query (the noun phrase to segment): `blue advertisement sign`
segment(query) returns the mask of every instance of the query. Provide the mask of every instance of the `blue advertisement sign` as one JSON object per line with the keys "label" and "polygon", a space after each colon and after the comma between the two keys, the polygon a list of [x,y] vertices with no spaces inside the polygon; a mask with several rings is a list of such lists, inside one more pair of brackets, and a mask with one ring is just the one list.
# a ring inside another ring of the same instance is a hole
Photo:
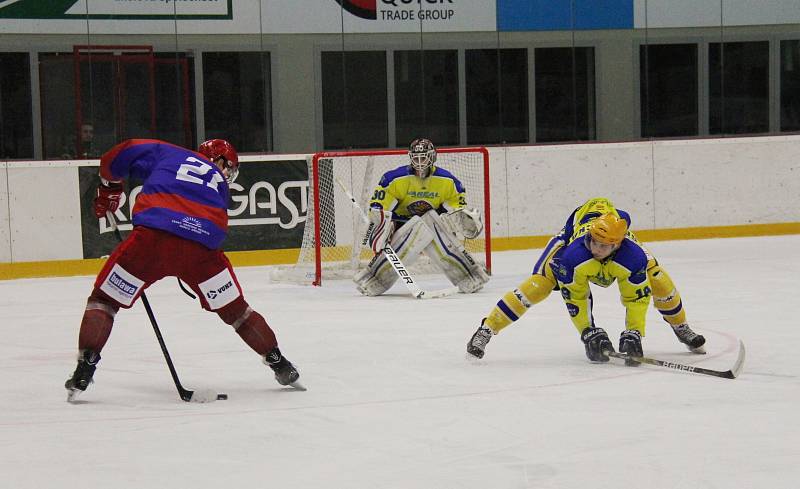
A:
{"label": "blue advertisement sign", "polygon": [[634,25],[634,0],[497,0],[497,22],[499,31],[527,31],[572,30],[622,29],[632,29]]}

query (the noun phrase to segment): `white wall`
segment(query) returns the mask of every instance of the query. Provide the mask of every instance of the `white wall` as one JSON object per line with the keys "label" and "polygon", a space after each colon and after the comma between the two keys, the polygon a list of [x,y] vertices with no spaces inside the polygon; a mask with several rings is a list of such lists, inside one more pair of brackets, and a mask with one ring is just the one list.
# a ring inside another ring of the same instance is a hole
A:
{"label": "white wall", "polygon": [[608,196],[620,207],[631,212],[635,229],[655,229],[791,222],[800,222],[800,136],[769,137],[591,144],[490,148],[492,171],[492,223],[494,237],[552,235],[560,229],[571,210],[589,197]]}
{"label": "white wall", "polygon": [[[606,196],[632,214],[634,230],[792,222],[800,222],[800,136],[767,137],[621,143],[504,147],[490,148],[493,237],[548,236],[557,232],[572,209],[589,197]],[[46,161],[42,162],[0,162],[0,263],[82,258],[78,179],[78,166],[97,165],[97,161],[85,162]],[[275,155],[266,158],[280,160],[287,156]],[[265,157],[242,157],[243,161],[254,158],[263,161]],[[289,155],[295,159],[305,155]]]}

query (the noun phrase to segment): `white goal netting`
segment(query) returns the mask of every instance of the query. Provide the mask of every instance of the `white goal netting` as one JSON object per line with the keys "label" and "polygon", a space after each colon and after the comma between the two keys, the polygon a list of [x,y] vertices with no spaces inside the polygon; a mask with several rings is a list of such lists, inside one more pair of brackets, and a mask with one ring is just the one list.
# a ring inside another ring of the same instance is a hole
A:
{"label": "white goal netting", "polygon": [[[290,267],[278,267],[272,274],[272,279],[277,281],[321,285],[323,279],[351,278],[360,269],[366,266],[373,255],[368,246],[361,245],[367,227],[360,213],[350,200],[349,192],[362,210],[366,210],[374,190],[381,176],[387,171],[408,163],[407,151],[392,150],[388,151],[328,152],[317,153],[308,159],[309,183],[307,215],[302,243],[297,263]],[[491,266],[490,243],[491,234],[489,209],[488,154],[485,148],[438,148],[436,166],[449,170],[463,183],[466,189],[468,206],[480,209],[483,215],[484,229],[478,237],[464,242],[466,249],[489,270]],[[434,267],[421,258],[410,270],[414,273],[430,273]]]}

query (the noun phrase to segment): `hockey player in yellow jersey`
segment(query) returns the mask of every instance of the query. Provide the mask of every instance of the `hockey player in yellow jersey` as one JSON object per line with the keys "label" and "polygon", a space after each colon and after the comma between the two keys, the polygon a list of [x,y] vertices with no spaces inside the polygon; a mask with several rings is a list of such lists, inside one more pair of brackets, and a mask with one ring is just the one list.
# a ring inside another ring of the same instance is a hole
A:
{"label": "hockey player in yellow jersey", "polygon": [[612,202],[604,197],[589,200],[572,212],[561,231],[549,241],[531,273],[516,289],[505,294],[482,322],[467,344],[468,357],[483,358],[488,341],[503,329],[520,318],[531,306],[545,299],[552,290],[560,290],[571,318],[584,343],[587,357],[594,362],[609,361],[603,351],[613,351],[613,346],[606,332],[594,324],[591,307],[592,303],[589,282],[606,288],[616,280],[626,312],[625,330],[620,334],[619,351],[635,356],[643,356],[641,338],[645,333],[645,318],[651,295],[655,306],[681,343],[694,353],[704,353],[705,338],[693,332],[687,323],[680,295],[668,274],[629,229],[631,218],[626,211],[615,208]]}
{"label": "hockey player in yellow jersey", "polygon": [[366,239],[375,255],[369,266],[357,273],[353,279],[362,295],[378,296],[390,288],[397,279],[395,272],[381,252],[388,242],[406,266],[410,266],[423,254],[427,255],[431,260],[462,293],[471,293],[480,290],[490,277],[463,247],[462,240],[476,238],[483,228],[480,210],[467,207],[466,190],[460,181],[451,172],[435,166],[437,154],[433,143],[427,139],[416,139],[409,146],[409,163],[388,171],[383,175],[374,191],[368,212],[369,224]]}

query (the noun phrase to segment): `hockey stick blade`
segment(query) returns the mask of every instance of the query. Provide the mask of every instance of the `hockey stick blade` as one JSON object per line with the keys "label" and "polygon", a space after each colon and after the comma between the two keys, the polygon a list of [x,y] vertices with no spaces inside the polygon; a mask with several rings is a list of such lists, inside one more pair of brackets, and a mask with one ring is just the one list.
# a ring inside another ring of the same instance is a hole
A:
{"label": "hockey stick blade", "polygon": [[181,397],[185,402],[200,403],[207,403],[219,400],[227,400],[227,394],[219,393],[209,389],[193,391],[184,389],[184,392],[181,392]]}
{"label": "hockey stick blade", "polygon": [[450,296],[459,293],[459,287],[452,287],[441,289],[429,291],[421,290],[415,297],[418,299],[429,299],[440,298]]}
{"label": "hockey stick blade", "polygon": [[633,361],[639,363],[652,365],[690,373],[700,374],[729,379],[734,379],[739,376],[743,368],[745,357],[745,348],[743,342],[739,339],[739,351],[736,361],[731,369],[724,371],[713,370],[695,366],[687,365],[645,357],[636,357],[616,352],[606,352],[608,356],[620,359]]}

